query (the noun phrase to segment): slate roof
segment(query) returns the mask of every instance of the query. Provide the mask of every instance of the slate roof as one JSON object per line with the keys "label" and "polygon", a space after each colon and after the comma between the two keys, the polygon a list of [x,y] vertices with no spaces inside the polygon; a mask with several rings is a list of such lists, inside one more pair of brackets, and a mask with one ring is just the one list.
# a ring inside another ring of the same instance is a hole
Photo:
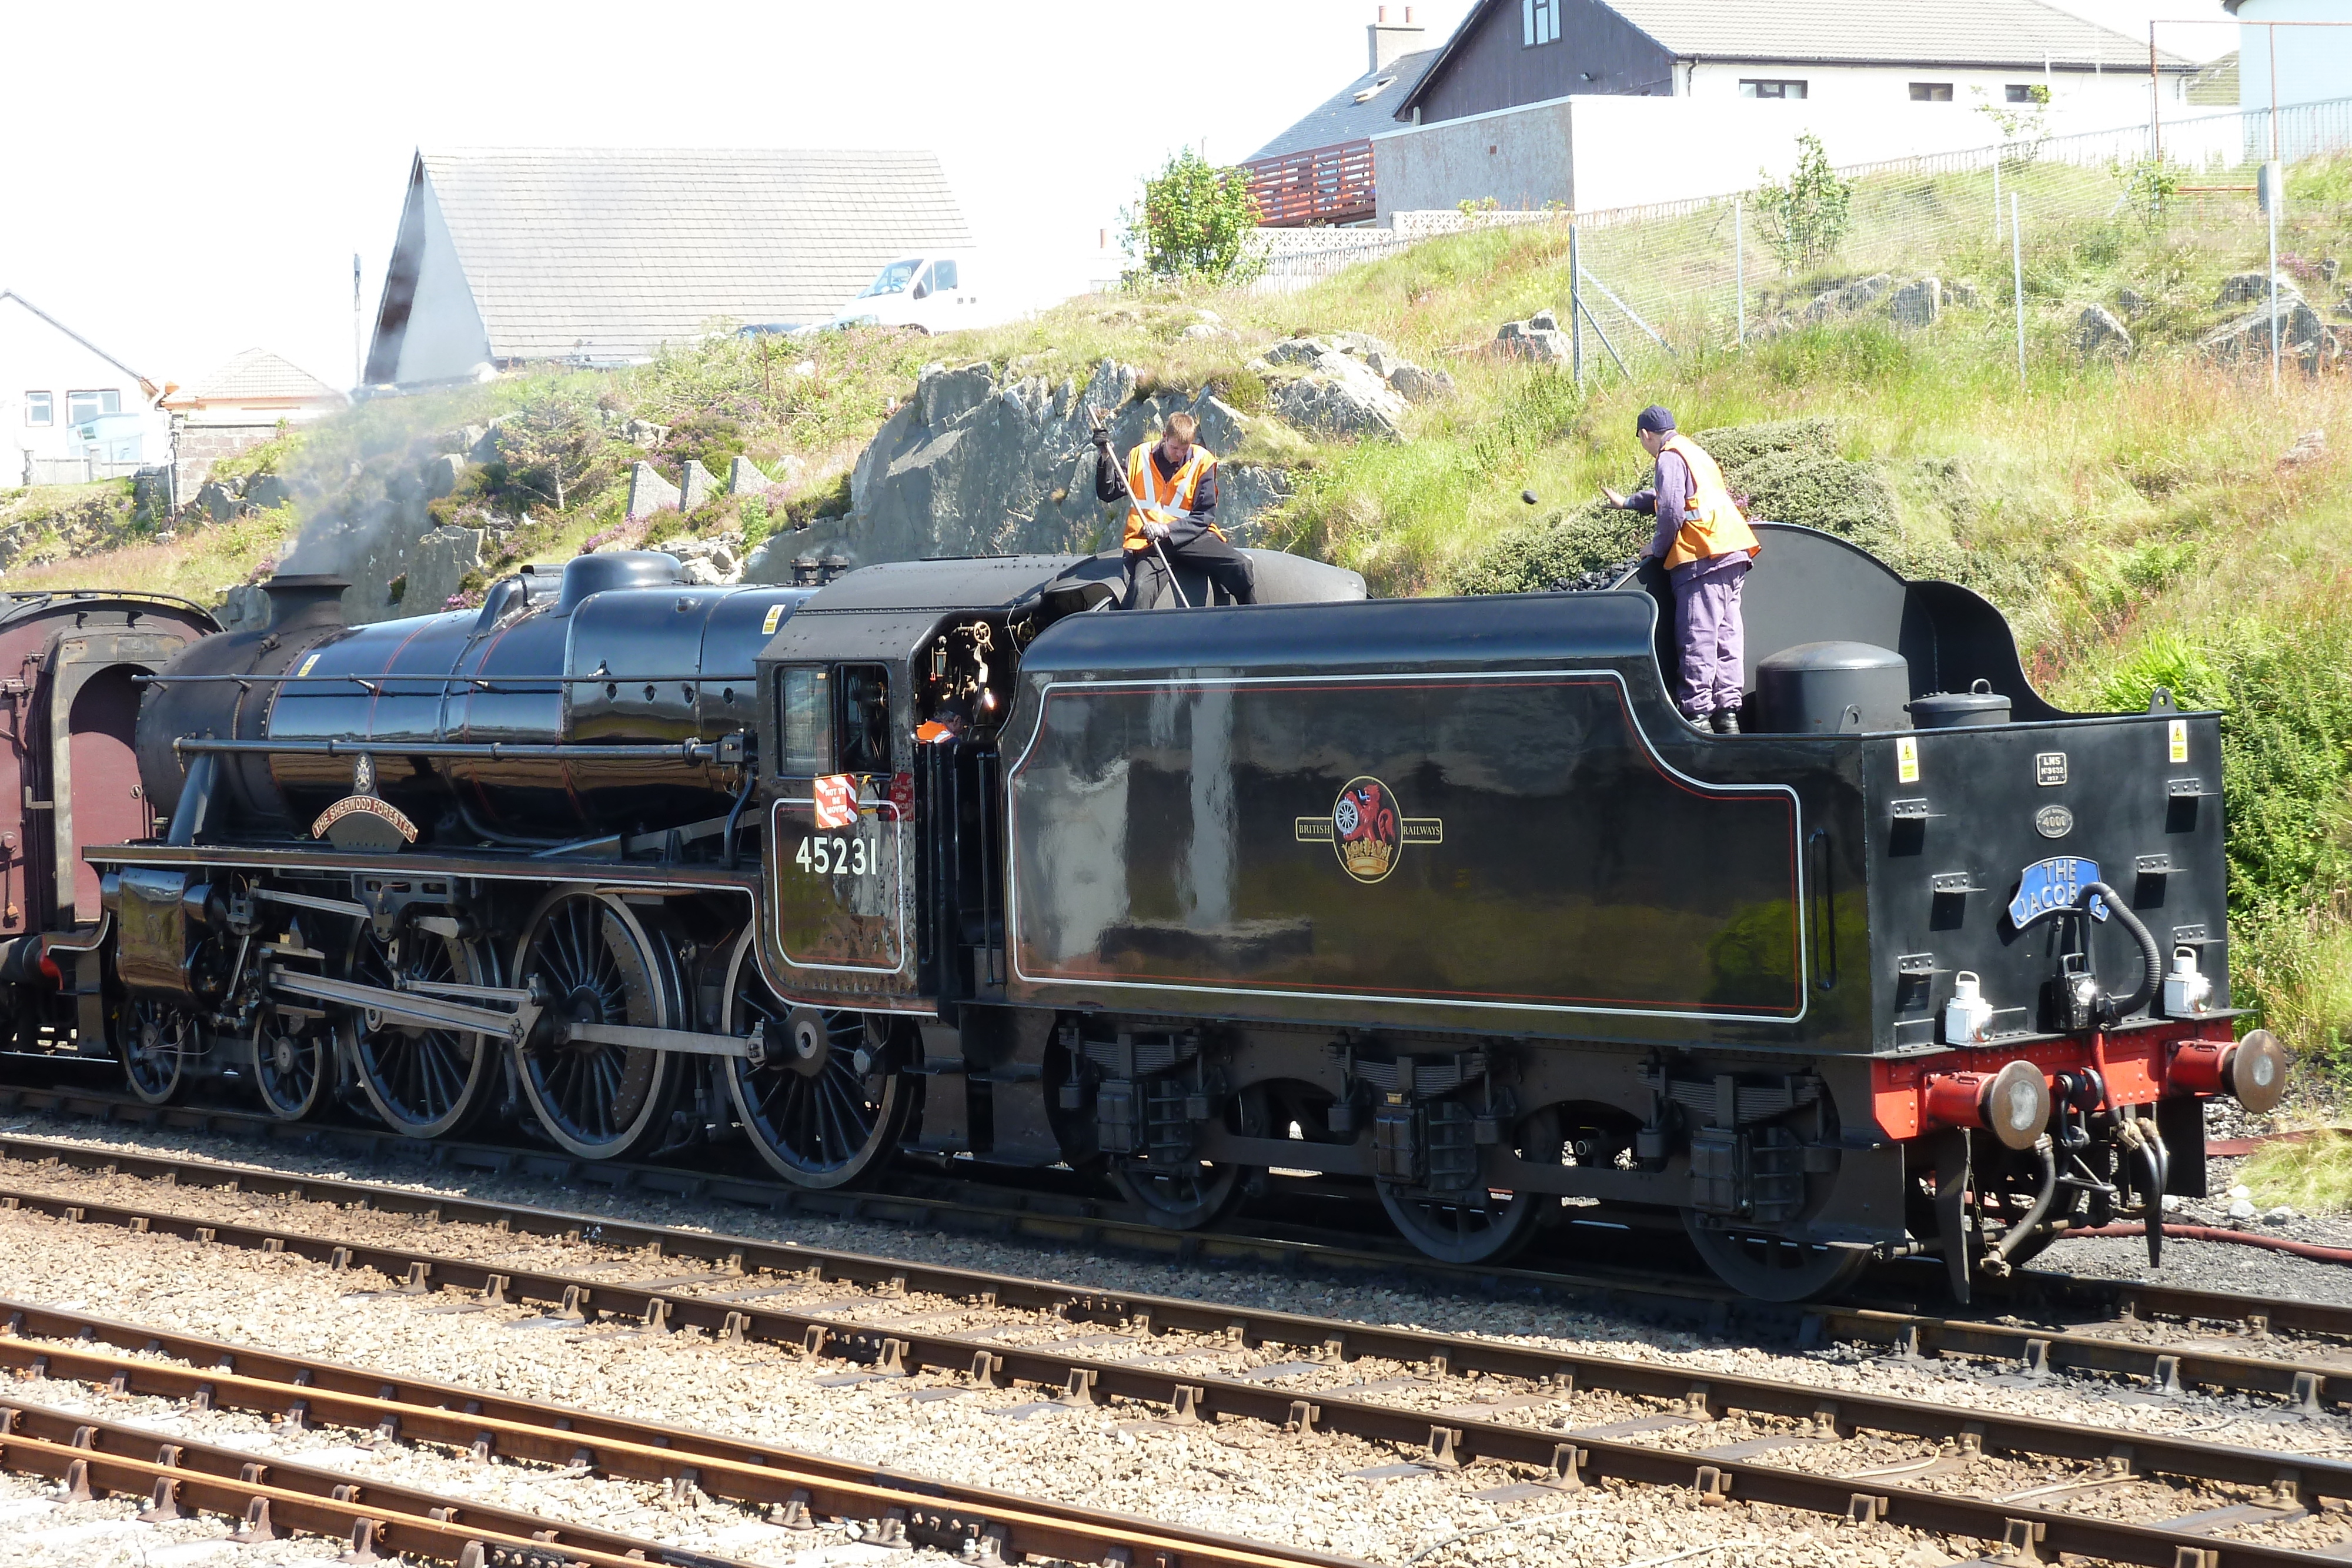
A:
{"label": "slate roof", "polygon": [[[1402,55],[1377,72],[1367,71],[1246,159],[1248,162],[1360,140],[1395,129],[1391,117],[1397,106],[1417,88],[1423,75],[1444,51],[1438,47]],[[1390,84],[1359,102],[1357,99],[1386,78]]]}
{"label": "slate roof", "polygon": [[[2041,69],[2046,57],[2053,69],[2147,71],[2147,43],[2068,14],[2041,0],[1949,0],[1942,5],[1890,4],[1885,0],[1600,0],[1678,59],[2027,69]],[[1515,6],[1512,0],[1484,0],[1470,10],[1410,93],[1391,106],[1391,115],[1404,119],[1421,88],[1498,5]],[[2159,53],[2161,69],[2194,71],[2195,63],[2169,52]]]}
{"label": "slate roof", "polygon": [[316,402],[341,404],[347,401],[344,394],[272,352],[258,347],[242,351],[194,385],[179,390],[166,401],[171,407],[208,402],[246,402],[264,401]]}
{"label": "slate roof", "polygon": [[[1611,7],[1681,58],[1705,58],[2040,68],[2046,54],[2054,68],[2147,70],[2147,43],[2071,15],[2039,0],[1967,0],[1961,4],[1899,5],[1878,0],[1606,0]],[[2194,68],[2187,59],[2168,54],[2160,58],[2174,69]]]}
{"label": "slate roof", "polygon": [[749,323],[825,320],[893,257],[970,247],[971,235],[935,155],[923,152],[540,149],[419,152],[497,359],[648,354],[660,343],[693,340],[714,317]]}

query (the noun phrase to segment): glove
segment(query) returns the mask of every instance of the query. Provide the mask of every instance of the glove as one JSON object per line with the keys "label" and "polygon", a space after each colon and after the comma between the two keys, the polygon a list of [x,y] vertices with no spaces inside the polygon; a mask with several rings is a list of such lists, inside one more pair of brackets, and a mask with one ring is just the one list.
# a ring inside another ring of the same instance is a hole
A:
{"label": "glove", "polygon": [[1110,434],[1107,429],[1097,427],[1091,432],[1090,439],[1093,444],[1101,451],[1108,452],[1111,445]]}
{"label": "glove", "polygon": [[1155,540],[1163,540],[1169,537],[1171,531],[1170,524],[1156,517],[1146,519],[1144,529],[1148,538]]}

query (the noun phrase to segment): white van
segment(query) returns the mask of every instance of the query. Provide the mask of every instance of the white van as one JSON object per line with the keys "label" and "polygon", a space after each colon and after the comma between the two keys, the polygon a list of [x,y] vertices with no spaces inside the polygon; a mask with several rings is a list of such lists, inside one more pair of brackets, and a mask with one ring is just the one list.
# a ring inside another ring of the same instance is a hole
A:
{"label": "white van", "polygon": [[902,257],[885,266],[864,291],[843,306],[827,326],[840,328],[857,326],[911,327],[931,333],[983,324],[969,256],[955,255]]}

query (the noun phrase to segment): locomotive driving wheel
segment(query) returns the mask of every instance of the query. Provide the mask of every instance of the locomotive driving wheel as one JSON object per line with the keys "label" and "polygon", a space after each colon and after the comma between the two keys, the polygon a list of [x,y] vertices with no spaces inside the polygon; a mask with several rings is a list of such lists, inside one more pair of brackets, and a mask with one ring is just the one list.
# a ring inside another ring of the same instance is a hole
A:
{"label": "locomotive driving wheel", "polygon": [[179,1098],[186,1086],[188,1059],[201,1053],[202,1046],[196,1020],[192,1011],[143,995],[130,999],[121,1009],[122,1037],[117,1051],[124,1067],[127,1084],[134,1095],[149,1105],[164,1105]]}
{"label": "locomotive driving wheel", "polygon": [[[1441,1192],[1383,1180],[1377,1184],[1381,1203],[1402,1235],[1423,1253],[1442,1261],[1465,1265],[1498,1261],[1514,1255],[1531,1240],[1544,1215],[1558,1210],[1558,1200],[1539,1194],[1515,1192],[1477,1183],[1462,1192]],[[1519,1120],[1507,1140],[1520,1157],[1537,1165],[1557,1163],[1563,1140],[1559,1109],[1547,1106]]]}
{"label": "locomotive driving wheel", "polygon": [[[462,1131],[478,1121],[493,1098],[498,1073],[496,1043],[477,1034],[358,1011],[347,1014],[340,1025],[362,1092],[378,1116],[395,1133],[429,1139]],[[494,985],[488,951],[480,945],[411,928],[391,944],[376,938],[371,924],[362,923],[351,941],[343,971],[352,981],[384,989],[399,989],[401,983]]]}
{"label": "locomotive driving wheel", "polygon": [[319,1110],[331,1072],[327,1036],[322,1027],[305,1027],[300,1020],[286,1019],[265,1008],[250,1043],[254,1085],[268,1112],[278,1120],[291,1122],[304,1120]]}
{"label": "locomotive driving wheel", "polygon": [[1832,1295],[1852,1283],[1869,1263],[1869,1253],[1856,1249],[1833,1249],[1767,1233],[1722,1229],[1705,1225],[1688,1209],[1683,1211],[1685,1230],[1703,1260],[1723,1281],[1742,1293],[1759,1300],[1790,1302],[1809,1301]]}
{"label": "locomotive driving wheel", "polygon": [[753,1055],[727,1060],[724,1077],[738,1115],[759,1155],[787,1182],[810,1189],[856,1186],[886,1167],[904,1132],[918,1089],[910,1074],[890,1069],[858,1012],[787,1006],[763,982],[748,930],[737,946],[730,971],[722,1030],[740,1038],[759,1034]]}
{"label": "locomotive driving wheel", "polygon": [[583,1159],[618,1159],[636,1152],[662,1132],[677,1079],[670,1052],[567,1038],[564,1026],[605,1024],[659,1029],[671,1028],[673,987],[667,944],[656,941],[619,897],[571,891],[549,896],[526,925],[515,964],[516,984],[538,988],[544,1000],[538,1025],[515,1053],[522,1095],[551,1138],[568,1152]]}

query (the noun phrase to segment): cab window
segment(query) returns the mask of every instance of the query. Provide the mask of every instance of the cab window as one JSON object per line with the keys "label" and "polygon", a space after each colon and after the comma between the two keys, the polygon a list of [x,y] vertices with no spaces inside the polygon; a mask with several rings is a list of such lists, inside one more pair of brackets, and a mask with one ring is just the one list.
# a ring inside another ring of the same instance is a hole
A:
{"label": "cab window", "polygon": [[838,770],[845,773],[879,774],[891,772],[891,734],[887,666],[877,664],[845,665],[840,669],[840,716]]}
{"label": "cab window", "polygon": [[960,287],[957,261],[950,259],[941,259],[933,264],[931,277],[933,287],[940,292],[952,292]]}
{"label": "cab window", "polygon": [[782,741],[778,772],[786,776],[809,776],[832,772],[833,745],[833,683],[830,671],[820,667],[788,667],[781,673],[778,695]]}

